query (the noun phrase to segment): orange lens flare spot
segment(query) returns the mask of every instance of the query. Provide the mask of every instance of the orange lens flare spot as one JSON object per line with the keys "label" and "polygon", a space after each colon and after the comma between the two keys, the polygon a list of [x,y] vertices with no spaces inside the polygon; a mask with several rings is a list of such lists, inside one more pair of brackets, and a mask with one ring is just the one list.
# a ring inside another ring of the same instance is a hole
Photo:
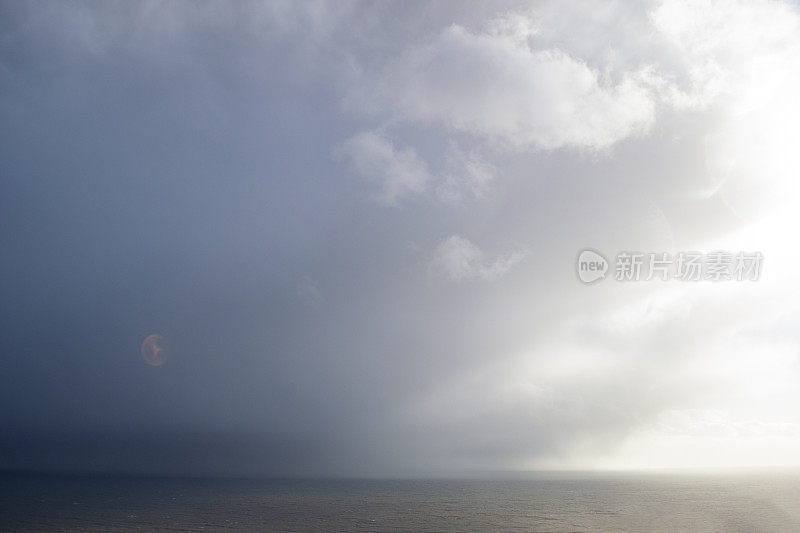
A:
{"label": "orange lens flare spot", "polygon": [[144,339],[141,346],[141,354],[146,364],[153,366],[160,366],[166,362],[167,353],[165,340],[161,335],[151,334]]}

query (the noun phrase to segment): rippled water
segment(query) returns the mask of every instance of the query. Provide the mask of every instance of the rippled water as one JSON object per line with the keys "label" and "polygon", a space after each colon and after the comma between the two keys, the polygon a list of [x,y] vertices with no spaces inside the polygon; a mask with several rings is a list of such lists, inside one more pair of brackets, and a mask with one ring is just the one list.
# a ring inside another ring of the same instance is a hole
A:
{"label": "rippled water", "polygon": [[800,475],[719,477],[634,475],[576,476],[507,481],[375,480],[313,481],[214,480],[63,477],[19,475],[0,476],[0,531],[220,531],[224,530],[265,531],[748,531],[800,531]]}

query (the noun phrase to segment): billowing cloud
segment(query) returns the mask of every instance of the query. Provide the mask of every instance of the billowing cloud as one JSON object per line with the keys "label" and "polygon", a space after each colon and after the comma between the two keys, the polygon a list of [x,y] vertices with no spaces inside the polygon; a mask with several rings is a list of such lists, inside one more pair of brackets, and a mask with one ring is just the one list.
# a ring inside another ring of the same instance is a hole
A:
{"label": "billowing cloud", "polygon": [[380,92],[395,108],[398,119],[437,124],[452,130],[473,134],[501,144],[519,148],[548,149],[567,147],[602,149],[630,136],[645,133],[654,121],[655,105],[648,87],[635,72],[627,73],[618,81],[605,80],[584,62],[556,49],[534,49],[516,33],[475,33],[454,24],[428,44],[407,50],[386,72],[380,84]]}

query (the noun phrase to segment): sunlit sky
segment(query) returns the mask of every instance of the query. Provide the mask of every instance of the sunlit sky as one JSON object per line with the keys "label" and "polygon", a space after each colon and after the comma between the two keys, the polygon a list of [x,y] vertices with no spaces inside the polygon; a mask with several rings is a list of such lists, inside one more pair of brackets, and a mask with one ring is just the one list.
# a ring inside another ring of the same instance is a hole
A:
{"label": "sunlit sky", "polygon": [[[800,7],[790,1],[619,1],[604,2],[134,2],[6,2],[0,20],[0,200],[0,327],[5,342],[0,382],[0,467],[180,474],[404,476],[544,469],[724,468],[800,467],[800,251],[796,240],[800,222]],[[760,252],[765,258],[757,281],[616,281],[613,275],[587,286],[576,277],[576,256],[587,247],[613,259],[619,252]]]}

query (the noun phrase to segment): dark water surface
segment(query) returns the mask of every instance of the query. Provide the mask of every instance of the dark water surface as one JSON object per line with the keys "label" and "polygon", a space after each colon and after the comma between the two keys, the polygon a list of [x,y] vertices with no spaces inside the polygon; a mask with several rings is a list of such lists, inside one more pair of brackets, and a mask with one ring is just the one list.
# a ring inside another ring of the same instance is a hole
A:
{"label": "dark water surface", "polygon": [[698,476],[614,475],[556,476],[525,480],[456,480],[339,480],[301,481],[84,477],[0,474],[0,531],[422,531],[750,531],[800,531],[800,475]]}

